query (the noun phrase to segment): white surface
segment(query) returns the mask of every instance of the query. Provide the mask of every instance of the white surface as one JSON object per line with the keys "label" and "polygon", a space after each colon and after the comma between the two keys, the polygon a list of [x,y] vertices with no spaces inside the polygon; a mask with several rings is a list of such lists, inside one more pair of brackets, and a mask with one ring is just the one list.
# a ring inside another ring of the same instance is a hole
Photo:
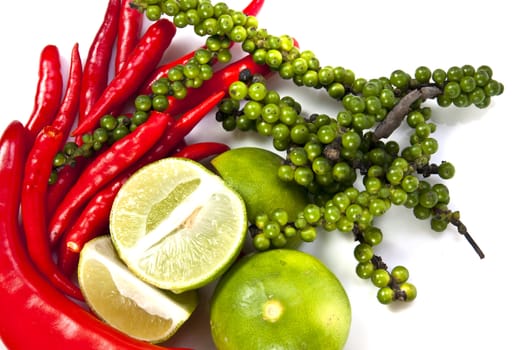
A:
{"label": "white surface", "polygon": [[[441,234],[431,233],[427,222],[419,222],[404,208],[391,209],[380,222],[386,237],[378,252],[390,265],[403,264],[409,268],[412,280],[418,287],[418,298],[410,305],[388,307],[380,305],[375,298],[376,288],[356,277],[354,272],[353,241],[335,232],[322,237],[306,248],[322,259],[342,281],[350,297],[353,309],[353,324],[346,349],[370,350],[385,349],[524,349],[525,345],[519,323],[524,310],[522,292],[525,286],[521,259],[524,243],[522,221],[522,199],[524,194],[521,168],[523,144],[519,140],[524,127],[522,99],[523,61],[522,38],[525,28],[517,1],[488,1],[466,2],[447,0],[436,2],[406,1],[329,1],[317,2],[268,0],[259,16],[260,24],[274,34],[290,34],[298,39],[302,48],[314,50],[323,65],[343,65],[354,70],[357,76],[371,78],[383,76],[398,68],[411,72],[419,65],[447,68],[453,65],[491,65],[496,78],[505,84],[505,94],[494,99],[494,105],[485,111],[474,108],[435,110],[440,150],[435,160],[448,159],[456,165],[456,177],[448,182],[452,198],[451,207],[461,211],[463,220],[486,254],[486,258],[480,261],[465,240],[450,229]],[[83,59],[104,14],[106,1],[45,1],[27,0],[6,11],[0,25],[2,54],[0,67],[1,131],[11,119],[27,120],[31,111],[36,84],[39,53],[45,44],[57,44],[62,54],[65,73],[72,45],[79,41]],[[214,349],[208,335],[205,303],[174,339],[175,344],[204,349]],[[254,143],[248,135],[224,133],[211,117],[206,123],[206,134],[201,127],[191,135],[193,140],[226,140],[233,145]],[[296,89],[286,82],[279,91],[293,93],[309,112],[334,112],[335,108],[323,105],[318,93],[303,89]],[[179,30],[169,54],[178,55],[197,45],[190,30]],[[234,8],[242,9],[247,1],[227,1]]]}

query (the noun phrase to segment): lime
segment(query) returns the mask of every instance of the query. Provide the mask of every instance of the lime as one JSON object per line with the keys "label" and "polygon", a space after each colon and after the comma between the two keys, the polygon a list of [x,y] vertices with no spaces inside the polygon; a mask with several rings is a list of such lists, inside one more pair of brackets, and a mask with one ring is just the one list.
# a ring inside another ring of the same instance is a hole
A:
{"label": "lime", "polygon": [[247,225],[246,210],[242,198],[219,177],[199,163],[188,159],[171,157],[163,159],[149,164],[134,173],[122,187],[115,198],[110,215],[110,234],[118,254],[132,272],[145,281],[163,289],[168,289],[178,293],[201,287],[220,276],[233,262],[242,248],[246,234]]}
{"label": "lime", "polygon": [[136,277],[117,256],[109,236],[102,236],[89,241],[81,250],[78,268],[78,275],[79,285],[87,303],[93,311],[97,315],[107,323],[131,337],[154,343],[161,342],[172,336],[176,331],[189,317],[197,306],[198,298],[196,290],[180,294],[159,289],[144,282]]}
{"label": "lime", "polygon": [[297,250],[277,249],[247,256],[239,261],[221,278],[212,296],[210,314],[213,340],[218,350],[241,349],[251,349],[255,350],[268,349],[316,349],[334,350],[343,349],[349,333],[351,318],[351,307],[346,292],[338,279],[322,262],[312,255]]}
{"label": "lime", "polygon": [[306,189],[297,184],[283,181],[278,177],[278,170],[284,159],[277,154],[265,149],[254,147],[241,147],[226,151],[211,160],[211,164],[220,176],[241,195],[245,202],[249,221],[254,224],[256,216],[260,214],[270,214],[276,209],[285,209],[289,216],[290,221],[294,221],[297,216],[309,202],[308,195]]}

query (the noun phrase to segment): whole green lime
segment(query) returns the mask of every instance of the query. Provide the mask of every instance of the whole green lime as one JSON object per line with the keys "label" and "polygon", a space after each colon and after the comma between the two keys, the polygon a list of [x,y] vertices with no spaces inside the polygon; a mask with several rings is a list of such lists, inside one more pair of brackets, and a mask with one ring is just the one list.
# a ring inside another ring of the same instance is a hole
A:
{"label": "whole green lime", "polygon": [[278,177],[278,170],[284,159],[276,153],[265,149],[254,147],[242,147],[229,150],[210,160],[215,170],[224,180],[231,187],[238,192],[245,201],[248,219],[251,223],[255,223],[256,216],[262,214],[271,214],[274,209],[286,209],[290,220],[293,221],[309,202],[307,191],[302,187],[296,184],[283,181]]}
{"label": "whole green lime", "polygon": [[298,250],[276,249],[247,256],[235,264],[220,280],[211,299],[211,329],[214,342],[218,350],[246,349],[255,350],[271,349],[336,350],[343,349],[348,337],[351,323],[351,307],[347,294],[337,277],[316,257]]}

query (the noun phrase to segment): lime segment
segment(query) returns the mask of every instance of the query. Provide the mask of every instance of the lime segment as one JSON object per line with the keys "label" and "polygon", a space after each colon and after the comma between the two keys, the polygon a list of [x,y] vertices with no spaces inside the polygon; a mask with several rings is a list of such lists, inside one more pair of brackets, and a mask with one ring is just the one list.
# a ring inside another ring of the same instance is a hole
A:
{"label": "lime segment", "polygon": [[177,330],[190,316],[196,307],[198,302],[197,291],[191,291],[181,294],[176,294],[156,288],[144,282],[131,273],[118,257],[108,236],[103,236],[94,239],[87,243],[81,251],[78,270],[79,284],[86,301],[92,310],[102,319],[115,328],[134,338],[154,343],[161,342],[172,336]]}

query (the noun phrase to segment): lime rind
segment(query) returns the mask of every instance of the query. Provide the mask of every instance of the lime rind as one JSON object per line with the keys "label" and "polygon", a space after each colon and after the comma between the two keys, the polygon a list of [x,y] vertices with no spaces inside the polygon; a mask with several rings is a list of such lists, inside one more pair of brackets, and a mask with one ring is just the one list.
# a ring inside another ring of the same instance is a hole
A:
{"label": "lime rind", "polygon": [[343,349],[348,339],[352,318],[350,301],[344,287],[334,273],[316,257],[303,251],[288,249],[276,249],[268,251],[250,254],[238,261],[219,281],[210,300],[210,327],[215,347],[220,350],[238,349]]}
{"label": "lime rind", "polygon": [[278,154],[263,148],[244,146],[246,147],[233,148],[213,158],[211,164],[216,172],[221,176],[224,181],[241,195],[247,207],[248,219],[251,223],[255,223],[257,215],[262,214],[270,215],[275,209],[286,209],[291,221],[295,220],[298,214],[309,202],[308,194],[305,188],[293,182],[285,182],[278,177],[278,170],[285,160]]}

